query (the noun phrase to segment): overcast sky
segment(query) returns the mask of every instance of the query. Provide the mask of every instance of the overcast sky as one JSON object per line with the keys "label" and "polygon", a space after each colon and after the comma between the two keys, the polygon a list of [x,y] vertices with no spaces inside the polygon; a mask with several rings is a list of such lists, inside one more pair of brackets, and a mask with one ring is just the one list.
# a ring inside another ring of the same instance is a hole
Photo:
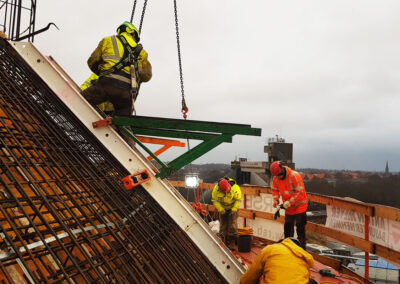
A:
{"label": "overcast sky", "polygon": [[[264,161],[267,157],[263,150],[268,137],[281,136],[294,144],[294,161],[299,168],[311,167],[316,168],[383,171],[387,160],[391,171],[400,171],[400,134],[399,130],[400,82],[400,1],[336,0],[332,1],[206,0],[178,0],[178,8],[186,100],[189,108],[188,119],[248,124],[262,129],[262,137],[236,136],[231,144],[223,144],[196,161],[196,163],[217,162],[227,163],[240,156],[253,161]],[[54,28],[35,37],[35,44],[44,54],[53,56],[79,85],[91,74],[85,61],[103,37],[113,35],[118,25],[131,17],[133,1],[102,0],[69,1],[39,0],[37,8],[36,30],[55,22],[61,31]],[[180,107],[181,100],[173,8],[173,0],[148,0],[141,38],[153,67],[153,78],[149,83],[143,84],[136,106],[138,115],[181,118]],[[134,23],[138,26],[143,0],[138,0]],[[160,156],[168,161],[177,151]]]}

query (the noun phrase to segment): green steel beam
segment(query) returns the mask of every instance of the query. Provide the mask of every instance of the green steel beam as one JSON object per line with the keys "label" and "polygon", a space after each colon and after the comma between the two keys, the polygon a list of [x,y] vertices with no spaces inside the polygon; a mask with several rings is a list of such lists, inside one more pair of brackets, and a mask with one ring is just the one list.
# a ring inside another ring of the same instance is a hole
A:
{"label": "green steel beam", "polygon": [[113,117],[113,124],[118,125],[138,127],[155,128],[181,130],[201,131],[215,133],[225,133],[256,136],[261,136],[261,129],[257,128],[253,128],[249,125],[241,124],[221,123],[198,121],[188,120],[172,119],[160,118],[137,116],[119,116],[117,117]]}
{"label": "green steel beam", "polygon": [[164,178],[174,173],[186,165],[190,163],[204,154],[208,152],[222,143],[232,140],[232,135],[227,134],[225,135],[221,135],[214,138],[210,140],[202,142],[198,145],[169,163],[168,164],[168,169],[162,168],[159,173],[157,177]]}
{"label": "green steel beam", "polygon": [[[121,116],[112,118],[112,123],[120,128],[139,145],[161,165],[160,172],[156,175],[161,178],[167,177],[224,142],[231,143],[234,135],[238,134],[242,135],[261,136],[261,129],[257,128],[251,128],[251,125],[239,124],[219,123],[199,121],[172,119],[150,117],[134,116]],[[167,164],[163,163],[156,155],[133,135],[144,135],[173,138],[190,139],[202,140],[203,142]]]}

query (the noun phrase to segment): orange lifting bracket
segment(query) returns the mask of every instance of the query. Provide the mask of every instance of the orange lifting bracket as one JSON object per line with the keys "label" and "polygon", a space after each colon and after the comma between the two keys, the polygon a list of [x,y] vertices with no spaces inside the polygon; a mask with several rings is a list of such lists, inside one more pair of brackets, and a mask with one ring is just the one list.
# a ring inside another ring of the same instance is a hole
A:
{"label": "orange lifting bracket", "polygon": [[92,123],[94,129],[95,128],[107,126],[112,124],[112,117],[107,117],[107,118],[102,120],[96,121]]}
{"label": "orange lifting bracket", "polygon": [[[173,146],[180,147],[185,147],[186,145],[185,143],[175,140],[166,139],[149,137],[137,136],[135,136],[140,142],[145,143],[156,144],[163,145],[163,147],[162,147],[155,152],[154,155],[157,156],[164,152]],[[112,117],[108,117],[105,119],[93,122],[92,123],[93,128],[97,128],[107,126],[112,124]],[[152,155],[147,157],[148,161],[153,159]]]}
{"label": "orange lifting bracket", "polygon": [[[137,139],[143,143],[156,144],[162,145],[164,146],[153,153],[157,156],[164,152],[170,148],[174,146],[179,147],[184,147],[187,145],[183,142],[181,142],[177,140],[173,140],[160,138],[146,137],[140,136],[136,136]],[[152,160],[154,158],[150,156],[147,157],[148,160]]]}
{"label": "orange lifting bracket", "polygon": [[138,172],[134,174],[132,174],[122,179],[122,181],[126,189],[129,190],[137,186],[142,183],[146,182],[146,181],[150,180],[150,176],[147,171],[148,170],[143,170],[145,171]]}

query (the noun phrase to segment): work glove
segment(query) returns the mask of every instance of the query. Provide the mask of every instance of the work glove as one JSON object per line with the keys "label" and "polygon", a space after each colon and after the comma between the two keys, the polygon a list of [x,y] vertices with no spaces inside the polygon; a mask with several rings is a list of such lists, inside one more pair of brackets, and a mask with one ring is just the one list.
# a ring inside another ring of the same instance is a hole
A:
{"label": "work glove", "polygon": [[285,201],[283,204],[284,209],[286,209],[290,207],[291,205],[289,201]]}
{"label": "work glove", "polygon": [[275,200],[273,202],[273,208],[277,208],[277,207],[279,203],[279,201]]}
{"label": "work glove", "polygon": [[281,216],[280,213],[280,209],[285,209],[284,206],[284,204],[279,204],[281,205],[275,207],[278,207],[278,210],[275,212],[274,219],[275,220]]}
{"label": "work glove", "polygon": [[279,209],[275,212],[274,216],[274,220],[278,220],[276,219],[279,218],[280,216],[280,209]]}
{"label": "work glove", "polygon": [[226,214],[226,212],[223,208],[223,210],[219,211],[219,214],[224,215]]}

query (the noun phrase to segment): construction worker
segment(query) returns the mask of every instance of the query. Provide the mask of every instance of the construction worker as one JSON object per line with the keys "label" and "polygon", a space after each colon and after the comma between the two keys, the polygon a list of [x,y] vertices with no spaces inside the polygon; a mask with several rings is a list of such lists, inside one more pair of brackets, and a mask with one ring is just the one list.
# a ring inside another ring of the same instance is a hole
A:
{"label": "construction worker", "polygon": [[236,181],[230,178],[226,177],[220,180],[214,187],[212,194],[212,201],[214,206],[219,213],[220,227],[220,235],[225,244],[230,248],[233,248],[237,238],[237,227],[238,209],[241,203],[242,196],[240,187],[236,183]]}
{"label": "construction worker", "polygon": [[308,202],[304,184],[301,175],[297,172],[284,165],[279,161],[271,163],[270,171],[273,178],[271,187],[273,196],[273,207],[277,208],[279,203],[279,199],[281,196],[283,202],[282,206],[285,210],[284,234],[285,238],[294,236],[294,223],[296,223],[296,229],[297,235],[303,249],[305,249],[306,243],[306,235],[305,228],[307,221],[306,210],[307,212]]}
{"label": "construction worker", "polygon": [[149,81],[152,76],[152,68],[148,58],[148,54],[139,43],[140,39],[139,32],[133,24],[129,22],[125,22],[117,28],[118,35],[106,37],[102,39],[88,60],[88,65],[92,72],[99,76],[98,80],[88,88],[82,91],[82,95],[93,105],[97,105],[106,101],[110,101],[113,105],[115,109],[115,115],[131,115],[134,109],[134,102],[137,97],[140,84]]}
{"label": "construction worker", "polygon": [[286,238],[275,244],[264,247],[253,263],[242,276],[240,280],[241,284],[263,283],[274,284],[282,283],[305,284],[309,284],[310,274],[310,270],[314,265],[314,260],[312,256],[300,246],[300,242],[294,238]]}
{"label": "construction worker", "polygon": [[[97,107],[107,115],[110,116],[112,115],[114,111],[114,107],[111,102],[107,101],[97,105]],[[88,88],[92,85],[97,81],[99,77],[97,74],[93,73],[92,73],[89,78],[86,79],[84,83],[80,86],[81,90],[84,90]]]}

